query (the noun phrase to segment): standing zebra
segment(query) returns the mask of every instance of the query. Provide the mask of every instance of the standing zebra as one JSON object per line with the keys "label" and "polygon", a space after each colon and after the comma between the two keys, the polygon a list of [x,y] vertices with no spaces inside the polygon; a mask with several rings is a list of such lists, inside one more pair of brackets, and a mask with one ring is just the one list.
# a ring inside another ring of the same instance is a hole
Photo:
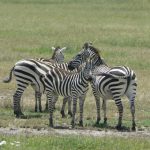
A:
{"label": "standing zebra", "polygon": [[[64,63],[64,56],[62,52],[67,49],[65,48],[67,47],[61,48],[58,46],[59,47],[54,48],[56,47],[52,47],[53,52],[54,50],[52,57],[50,59],[40,58],[36,59],[36,60],[52,65],[55,67],[61,68],[65,70],[68,70],[69,72],[67,65],[69,64]],[[71,117],[72,116],[71,105],[71,98],[67,97],[64,97],[63,102],[63,104],[61,109],[61,113],[63,118],[65,117],[65,113],[64,112],[66,103],[68,102],[68,113]],[[48,108],[48,100],[46,100],[46,105],[45,109],[47,112]],[[54,98],[54,104],[57,100],[57,98]],[[38,100],[41,101],[41,98]],[[41,102],[38,103],[41,104]],[[40,105],[39,109],[41,107]],[[61,65],[58,65],[59,64]]]}
{"label": "standing zebra", "polygon": [[73,115],[71,124],[73,128],[75,124],[75,116],[76,110],[77,98],[80,98],[79,103],[80,101],[80,118],[79,125],[83,126],[83,108],[85,96],[88,89],[88,85],[90,73],[91,67],[92,69],[91,62],[86,62],[86,63],[85,67],[81,68],[83,69],[77,73],[70,73],[60,69],[56,68],[54,68],[48,71],[48,73],[44,76],[41,77],[43,81],[45,84],[45,89],[47,96],[47,97],[49,104],[49,109],[50,113],[49,124],[52,128],[53,126],[53,103],[52,98],[53,94],[57,95],[61,95],[66,97],[68,96],[72,97],[73,101]]}
{"label": "standing zebra", "polygon": [[[55,47],[52,47],[53,53],[51,58],[49,59],[41,58],[37,58],[36,60],[47,63],[51,63],[53,64],[57,63],[55,64],[60,63],[58,64],[64,63],[64,56],[62,52],[67,49],[65,48],[67,47],[60,48],[58,45],[55,49]],[[37,92],[35,92],[36,105],[35,106],[35,111],[36,113],[39,109],[37,108],[42,108],[41,103],[41,94]],[[64,111],[63,112],[64,108],[64,103],[66,103],[67,101],[68,100],[68,106],[69,110],[68,112],[71,114],[70,111],[71,113],[70,102],[71,100],[69,99],[64,98],[63,100],[63,104],[61,113],[62,113],[64,117],[66,115],[63,113]],[[46,99],[46,105],[45,110],[48,110],[48,102]],[[37,102],[39,102],[39,107],[36,106],[38,106]],[[53,100],[56,101],[56,99]],[[41,109],[40,112],[42,111]]]}
{"label": "standing zebra", "polygon": [[125,95],[127,96],[130,102],[130,106],[132,117],[132,130],[135,130],[135,125],[136,127],[135,120],[135,107],[134,102],[136,94],[136,89],[137,85],[136,80],[136,76],[134,72],[129,67],[121,66],[111,68],[106,65],[100,65],[102,59],[101,59],[97,49],[93,47],[90,43],[85,43],[83,47],[83,51],[76,55],[75,59],[68,64],[72,67],[72,69],[77,67],[83,63],[84,63],[87,58],[87,53],[85,54],[86,51],[89,52],[88,56],[93,58],[93,63],[92,61],[93,66],[96,65],[99,67],[93,67],[92,72],[93,73],[92,78],[91,86],[92,86],[93,93],[95,97],[97,109],[97,123],[98,125],[101,118],[100,115],[100,101],[99,97],[102,97],[103,99],[104,120],[104,124],[105,123],[107,122],[106,111],[106,100],[111,99],[113,99],[118,109],[119,114],[118,123],[116,127],[118,130],[121,129],[123,112],[123,106],[121,101],[121,97]]}
{"label": "standing zebra", "polygon": [[[36,99],[35,107],[35,111],[39,110],[41,113],[42,110],[41,105],[41,95],[43,92],[43,83],[41,82],[39,76],[40,78],[41,74],[44,74],[51,68],[55,66],[50,65],[54,63],[54,60],[60,60],[64,59],[62,52],[65,48],[56,47],[55,50],[52,48],[54,50],[55,56],[53,53],[53,59],[47,60],[43,59],[39,59],[35,60],[34,59],[26,60],[21,60],[17,62],[11,70],[9,75],[10,76],[3,80],[3,82],[7,83],[11,81],[12,77],[12,73],[15,75],[17,83],[17,89],[13,97],[14,103],[14,110],[17,117],[22,114],[20,107],[20,100],[23,93],[27,86],[30,85],[35,89],[35,101]],[[55,65],[56,66],[58,63],[55,64]],[[37,103],[38,101],[39,103],[39,105]],[[38,105],[39,107],[39,109],[38,110]],[[48,63],[49,65],[46,64]]]}

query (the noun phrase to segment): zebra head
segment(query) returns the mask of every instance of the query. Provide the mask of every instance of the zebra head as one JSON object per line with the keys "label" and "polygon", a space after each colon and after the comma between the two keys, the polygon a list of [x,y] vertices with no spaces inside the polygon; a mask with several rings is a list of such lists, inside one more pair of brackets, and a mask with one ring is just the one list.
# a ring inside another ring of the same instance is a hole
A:
{"label": "zebra head", "polygon": [[65,47],[61,48],[58,46],[59,47],[54,48],[56,47],[52,47],[52,49],[54,52],[52,56],[53,61],[54,60],[58,63],[63,63],[64,61],[64,56],[62,52],[67,48]]}
{"label": "zebra head", "polygon": [[91,54],[87,51],[81,50],[75,57],[73,60],[68,63],[68,66],[69,70],[74,70],[75,68],[79,68],[79,66],[86,62],[90,55]]}
{"label": "zebra head", "polygon": [[85,67],[83,69],[83,73],[85,78],[90,81],[92,80],[92,71],[91,71],[93,67],[92,64],[92,60],[91,59],[87,59],[85,65]]}
{"label": "zebra head", "polygon": [[92,61],[92,65],[94,68],[101,65],[107,65],[102,57],[100,56],[99,49],[95,48],[92,44],[93,43],[85,43],[83,47],[84,52],[85,51],[88,51],[90,55],[89,56]]}
{"label": "zebra head", "polygon": [[79,67],[80,65],[86,62],[89,57],[92,61],[92,64],[93,68],[100,65],[105,64],[104,60],[102,59],[98,51],[98,49],[97,49],[94,47],[93,47],[91,43],[86,43],[83,45],[83,49],[77,54],[73,60],[69,62],[68,67],[71,71],[72,70]]}

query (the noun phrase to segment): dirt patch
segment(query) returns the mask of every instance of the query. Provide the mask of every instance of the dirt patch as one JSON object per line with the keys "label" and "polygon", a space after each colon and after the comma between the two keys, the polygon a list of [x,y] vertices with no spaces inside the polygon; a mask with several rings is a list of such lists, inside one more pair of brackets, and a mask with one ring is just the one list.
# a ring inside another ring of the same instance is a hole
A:
{"label": "dirt patch", "polygon": [[57,135],[74,135],[81,136],[79,135],[85,136],[102,137],[108,136],[113,137],[135,137],[146,138],[150,138],[150,132],[145,131],[127,132],[112,131],[110,130],[101,131],[80,129],[51,129],[53,128],[47,129],[40,129],[40,130],[28,128],[0,128],[0,134],[5,135],[20,135],[29,136],[36,135],[40,136]]}

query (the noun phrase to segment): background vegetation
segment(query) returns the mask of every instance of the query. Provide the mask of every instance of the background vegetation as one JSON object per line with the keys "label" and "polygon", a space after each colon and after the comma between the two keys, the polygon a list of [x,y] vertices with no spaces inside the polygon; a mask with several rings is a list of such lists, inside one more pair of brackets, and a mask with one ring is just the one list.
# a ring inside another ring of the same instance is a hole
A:
{"label": "background vegetation", "polygon": [[[150,7],[150,1],[148,0],[99,0],[19,0],[0,0],[0,81],[9,74],[9,70],[18,60],[28,58],[51,57],[51,46],[67,46],[67,49],[65,53],[65,61],[69,61],[81,48],[84,42],[91,41],[96,47],[100,49],[102,56],[110,66],[122,65],[126,65],[132,68],[136,72],[138,80],[138,88],[136,100],[136,120],[138,129],[149,130],[150,124],[150,91],[149,93],[150,85],[149,79],[150,71]],[[33,113],[34,107],[34,93],[31,88],[26,91],[22,99],[22,108],[25,114],[29,116],[29,119],[23,120],[15,119],[12,109],[12,97],[16,87],[15,80],[9,84],[0,83],[0,127],[19,127],[42,128],[48,128],[48,113]],[[90,128],[98,129],[93,127],[96,117],[95,102],[90,89],[85,102],[84,121],[85,128],[92,129]],[[111,127],[115,126],[117,119],[117,110],[113,101],[108,102],[108,122]],[[131,118],[128,100],[123,97],[124,111],[124,117],[123,124],[127,127],[131,127]],[[54,114],[55,121],[55,125],[70,124],[70,118],[61,119],[59,112],[62,103],[61,99],[57,104],[57,109]],[[43,109],[45,102],[45,96],[43,96]],[[58,139],[54,136],[54,141]],[[97,140],[103,142],[103,139]],[[108,139],[109,143],[112,139]],[[73,149],[68,147],[67,147],[67,149]],[[124,140],[118,140],[122,142]]]}

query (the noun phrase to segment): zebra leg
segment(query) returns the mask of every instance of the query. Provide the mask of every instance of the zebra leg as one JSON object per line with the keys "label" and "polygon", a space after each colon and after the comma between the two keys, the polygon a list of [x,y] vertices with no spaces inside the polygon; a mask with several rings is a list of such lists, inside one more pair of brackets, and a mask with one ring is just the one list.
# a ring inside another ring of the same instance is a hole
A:
{"label": "zebra leg", "polygon": [[85,95],[81,97],[79,97],[79,101],[80,113],[80,117],[79,126],[82,126],[83,128],[83,109],[85,97]]}
{"label": "zebra leg", "polygon": [[47,113],[48,109],[48,99],[46,99],[45,110]]}
{"label": "zebra leg", "polygon": [[101,119],[100,114],[100,99],[98,95],[97,96],[96,92],[93,92],[93,93],[95,97],[96,104],[97,112],[97,118],[96,125],[99,125]]}
{"label": "zebra leg", "polygon": [[68,100],[68,97],[64,97],[63,100],[63,104],[61,110],[61,112],[60,112],[62,116],[62,118],[66,118],[64,117],[66,116],[64,111],[65,109],[66,104]]}
{"label": "zebra leg", "polygon": [[39,111],[38,110],[37,106],[38,108],[38,102],[37,98],[38,100],[37,96],[37,92],[35,90],[35,112]]}
{"label": "zebra leg", "polygon": [[23,93],[23,91],[20,91],[18,88],[13,96],[13,101],[14,109],[14,113],[16,116],[16,118],[19,118],[24,116],[24,115],[21,110],[20,103],[21,97]]}
{"label": "zebra leg", "polygon": [[58,96],[57,95],[53,95],[53,99],[52,97],[53,103],[53,109],[57,109],[56,108],[55,106],[58,99]]}
{"label": "zebra leg", "polygon": [[115,103],[118,108],[119,115],[118,122],[118,123],[116,127],[117,130],[121,130],[122,123],[123,111],[123,106],[120,98],[116,99],[115,98]]}
{"label": "zebra leg", "polygon": [[[57,102],[58,98],[57,96],[57,98],[54,96],[52,97],[53,101],[52,99],[53,103],[53,107],[54,107],[53,109],[55,109],[55,104]],[[48,99],[46,99],[45,110],[46,111],[48,111]]]}
{"label": "zebra leg", "polygon": [[128,88],[127,93],[126,91],[126,96],[127,96],[130,102],[130,108],[132,116],[132,130],[135,131],[136,130],[135,126],[136,128],[135,117],[135,107],[134,103],[136,94],[136,90],[137,86],[136,81],[133,79],[131,82],[129,87]]}
{"label": "zebra leg", "polygon": [[97,114],[97,120],[95,124],[98,125],[99,125],[101,119],[100,112],[100,98],[97,92],[95,91],[97,91],[94,85],[95,84],[91,84],[94,97],[95,97],[96,104]]}
{"label": "zebra leg", "polygon": [[75,126],[75,119],[76,109],[77,101],[77,97],[73,97],[73,114],[71,124],[73,129]]}
{"label": "zebra leg", "polygon": [[136,130],[135,126],[136,128],[135,117],[135,106],[133,101],[130,106],[130,108],[132,116],[132,130],[135,131]]}
{"label": "zebra leg", "polygon": [[97,113],[97,119],[96,124],[98,125],[99,124],[101,119],[100,112],[100,98],[97,97],[96,100]]}
{"label": "zebra leg", "polygon": [[71,104],[72,102],[72,97],[68,97],[68,116],[69,114],[71,118],[72,116]]}
{"label": "zebra leg", "polygon": [[41,98],[42,93],[41,95],[41,93],[36,91],[35,94],[35,101],[36,99],[35,108],[35,112],[42,112]]}
{"label": "zebra leg", "polygon": [[106,99],[103,99],[102,107],[104,115],[104,124],[107,125],[107,121],[106,110]]}
{"label": "zebra leg", "polygon": [[48,92],[47,95],[48,103],[50,115],[49,122],[49,126],[52,127],[53,127],[53,113],[54,105],[53,107],[54,102],[53,101],[53,97],[51,92]]}
{"label": "zebra leg", "polygon": [[132,116],[132,130],[135,131],[136,130],[135,126],[136,128],[135,117],[135,107],[134,102],[135,98],[135,94],[130,95],[132,96],[128,95],[127,96],[130,101],[130,108]]}

